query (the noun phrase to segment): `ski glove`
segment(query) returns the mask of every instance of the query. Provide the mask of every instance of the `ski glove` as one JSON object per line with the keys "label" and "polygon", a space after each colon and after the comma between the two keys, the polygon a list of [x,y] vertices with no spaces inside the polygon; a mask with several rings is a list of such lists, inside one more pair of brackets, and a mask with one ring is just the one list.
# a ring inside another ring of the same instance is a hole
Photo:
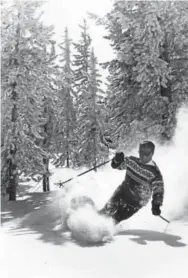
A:
{"label": "ski glove", "polygon": [[159,216],[161,213],[160,205],[156,204],[152,204],[152,214],[156,216]]}
{"label": "ski glove", "polygon": [[118,168],[120,165],[124,160],[124,153],[122,152],[117,152],[112,160],[111,166],[113,167],[111,168]]}

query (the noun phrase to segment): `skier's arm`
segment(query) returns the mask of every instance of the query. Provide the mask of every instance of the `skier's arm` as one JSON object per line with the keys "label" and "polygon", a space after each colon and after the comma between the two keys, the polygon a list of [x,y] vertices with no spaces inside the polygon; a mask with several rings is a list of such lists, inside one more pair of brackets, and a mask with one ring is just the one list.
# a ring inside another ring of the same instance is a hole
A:
{"label": "skier's arm", "polygon": [[152,211],[154,215],[160,215],[160,205],[161,207],[163,203],[164,193],[164,185],[163,178],[159,170],[158,170],[155,178],[152,183],[152,188],[153,192],[152,197]]}
{"label": "skier's arm", "polygon": [[111,165],[112,168],[120,170],[125,170],[126,168],[126,158],[124,157],[124,153],[122,152],[118,152],[120,153],[116,153],[116,154],[112,160]]}

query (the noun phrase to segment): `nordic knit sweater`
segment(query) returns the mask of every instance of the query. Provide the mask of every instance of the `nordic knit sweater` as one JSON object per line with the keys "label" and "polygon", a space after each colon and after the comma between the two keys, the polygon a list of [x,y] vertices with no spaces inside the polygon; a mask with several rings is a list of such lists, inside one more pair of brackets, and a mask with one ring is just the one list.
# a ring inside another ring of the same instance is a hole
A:
{"label": "nordic knit sweater", "polygon": [[164,187],[163,178],[158,167],[157,167],[156,163],[150,164],[142,164],[139,158],[132,156],[128,157],[125,157],[123,162],[117,165],[117,164],[113,159],[111,164],[112,168],[122,170],[126,169],[125,179],[122,184],[122,198],[132,205],[136,205],[141,207],[147,204],[150,198],[152,197],[152,204],[161,206],[163,202],[164,191]]}

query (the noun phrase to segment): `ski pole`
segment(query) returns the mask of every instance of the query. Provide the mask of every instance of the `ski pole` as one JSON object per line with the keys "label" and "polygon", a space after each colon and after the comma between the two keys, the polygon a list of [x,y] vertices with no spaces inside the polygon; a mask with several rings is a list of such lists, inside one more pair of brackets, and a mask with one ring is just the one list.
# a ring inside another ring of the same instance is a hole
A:
{"label": "ski pole", "polygon": [[60,187],[64,185],[66,183],[74,179],[87,173],[106,164],[112,160],[107,160],[109,161],[106,161],[94,167],[79,174],[75,177],[69,179],[63,182],[61,182],[59,183]]}
{"label": "ski pole", "polygon": [[163,221],[167,222],[167,224],[164,230],[165,234],[166,233],[168,226],[170,223],[171,222],[162,216],[160,214],[159,216]]}
{"label": "ski pole", "polygon": [[159,217],[163,220],[168,223],[169,223],[171,222],[162,216],[160,214]]}

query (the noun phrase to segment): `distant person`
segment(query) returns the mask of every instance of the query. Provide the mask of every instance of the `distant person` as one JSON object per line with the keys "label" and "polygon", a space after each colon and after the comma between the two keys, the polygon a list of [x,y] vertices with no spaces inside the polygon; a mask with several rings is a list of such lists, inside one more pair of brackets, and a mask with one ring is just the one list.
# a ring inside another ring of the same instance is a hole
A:
{"label": "distant person", "polygon": [[139,149],[139,158],[134,156],[125,157],[123,152],[117,152],[112,160],[111,164],[112,168],[120,170],[126,170],[125,178],[121,185],[117,188],[112,196],[105,206],[100,211],[100,213],[110,216],[114,219],[116,224],[124,220],[129,218],[137,212],[144,206],[148,203],[152,196],[152,211],[153,215],[158,216],[161,214],[161,207],[163,203],[164,187],[163,178],[159,169],[156,164],[152,159],[155,150],[155,146],[153,142],[149,141],[145,141],[140,144]]}

